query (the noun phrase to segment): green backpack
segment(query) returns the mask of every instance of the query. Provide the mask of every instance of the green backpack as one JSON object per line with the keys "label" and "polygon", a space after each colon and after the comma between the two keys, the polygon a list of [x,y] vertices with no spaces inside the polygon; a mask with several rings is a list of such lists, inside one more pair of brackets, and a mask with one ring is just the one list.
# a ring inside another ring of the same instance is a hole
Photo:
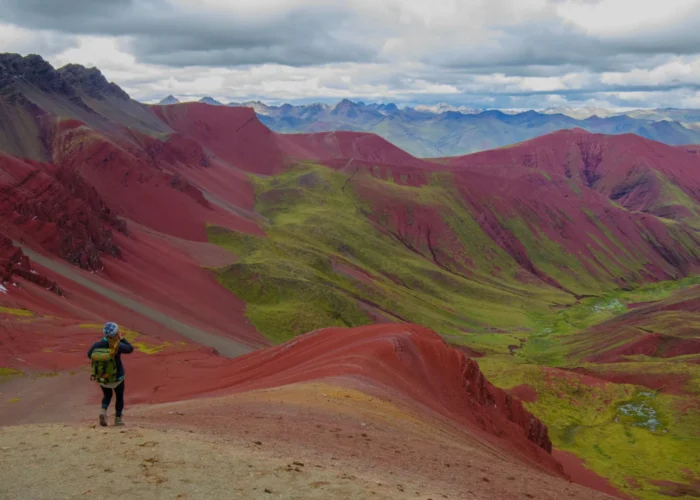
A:
{"label": "green backpack", "polygon": [[116,362],[109,348],[98,348],[93,350],[91,355],[92,369],[91,379],[101,384],[113,383],[117,381],[117,367]]}

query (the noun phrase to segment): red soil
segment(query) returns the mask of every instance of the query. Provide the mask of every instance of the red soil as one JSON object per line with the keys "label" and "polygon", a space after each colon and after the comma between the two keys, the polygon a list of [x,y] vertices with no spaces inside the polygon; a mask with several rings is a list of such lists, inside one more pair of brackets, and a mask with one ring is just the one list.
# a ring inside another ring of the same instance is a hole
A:
{"label": "red soil", "polygon": [[565,473],[569,475],[573,481],[580,484],[584,484],[588,487],[618,498],[627,499],[630,498],[620,492],[607,480],[584,466],[583,462],[574,454],[561,450],[555,449],[552,454],[557,460],[563,466]]}
{"label": "red soil", "polygon": [[[551,446],[546,427],[522,407],[521,403],[485,380],[476,363],[457,350],[449,348],[439,336],[426,328],[413,325],[377,325],[352,329],[326,329],[302,336],[287,343],[232,360],[217,357],[207,350],[189,344],[172,346],[152,355],[134,354],[126,360],[129,377],[139,382],[130,392],[130,404],[174,401],[204,395],[236,393],[306,381],[314,381],[343,377],[374,386],[421,412],[435,412],[464,429],[478,439],[502,449],[525,462],[561,475],[560,466],[550,457]],[[95,330],[78,328],[77,321],[70,319],[48,318],[16,323],[13,329],[2,328],[2,343],[8,347],[0,357],[0,365],[20,368],[58,370],[76,369],[86,364],[85,350],[100,336]],[[108,304],[93,304],[89,293],[75,285],[68,295],[83,294],[79,304],[91,307],[95,305],[119,320],[118,307]],[[43,298],[40,290],[29,289],[26,293]],[[54,306],[46,303],[42,312],[54,312]],[[159,341],[150,336],[140,339],[148,344]]]}
{"label": "red soil", "polygon": [[615,363],[623,360],[625,356],[641,355],[654,356],[659,349],[663,340],[661,334],[648,334],[644,335],[640,335],[638,339],[632,341],[622,346],[608,350],[600,354],[589,356],[586,360],[598,363]]}
{"label": "red soil", "polygon": [[[350,132],[282,136],[264,128],[250,108],[212,107],[197,102],[173,106],[153,106],[152,112],[177,132],[164,141],[131,131],[126,142],[120,132],[112,141],[73,120],[60,121],[48,132],[54,162],[69,175],[95,188],[106,210],[166,234],[204,242],[204,225],[209,223],[258,234],[262,233],[255,221],[252,187],[241,170],[258,173],[274,173],[285,169],[292,159],[304,158],[324,162],[351,175],[370,174],[417,187],[427,182],[426,172],[450,170],[467,206],[476,214],[483,229],[530,274],[559,289],[564,286],[537,267],[516,235],[499,223],[505,217],[524,221],[529,227],[561,245],[563,250],[578,258],[584,272],[606,281],[639,281],[674,278],[700,269],[700,261],[676,240],[681,234],[691,240],[695,237],[682,226],[672,229],[655,219],[610,208],[604,197],[584,188],[579,194],[567,183],[566,176],[615,199],[632,208],[640,208],[633,201],[641,191],[635,186],[630,193],[608,192],[600,179],[618,179],[617,164],[623,170],[647,153],[651,158],[645,171],[661,172],[689,193],[696,192],[688,161],[696,159],[682,150],[627,136],[610,138],[577,132],[559,132],[518,146],[450,160],[444,164],[432,163],[412,157],[377,136]],[[364,194],[377,202],[377,210],[388,213],[395,228],[390,229],[428,257],[459,272],[470,273],[471,263],[462,246],[435,209],[388,197],[386,192]],[[628,256],[609,253],[620,241],[628,251]],[[411,229],[409,212],[414,212],[420,223]],[[551,172],[552,181],[528,166]],[[646,270],[639,273],[639,260],[649,262]],[[93,251],[84,261],[99,263]],[[78,239],[77,250],[87,249]],[[591,217],[578,210],[582,204]],[[99,253],[107,242],[95,246]]]}
{"label": "red soil", "polygon": [[659,373],[646,373],[624,372],[624,366],[617,366],[614,371],[601,369],[600,371],[581,368],[574,369],[575,372],[593,376],[595,378],[618,384],[629,384],[641,386],[669,394],[680,395],[688,394],[686,387],[690,379],[690,375],[674,375]]}
{"label": "red soil", "polygon": [[542,369],[545,373],[545,380],[549,381],[553,379],[561,379],[566,380],[572,383],[578,383],[593,387],[605,387],[608,383],[607,381],[599,377],[591,376],[575,370],[569,370],[547,367],[543,367]]}
{"label": "red soil", "polygon": [[522,384],[512,388],[507,391],[515,397],[522,401],[531,403],[536,402],[537,398],[537,394],[536,390],[527,384]]}
{"label": "red soil", "polygon": [[121,288],[127,293],[132,293],[135,299],[142,301],[174,318],[206,331],[212,331],[224,337],[229,337],[258,348],[269,344],[255,329],[245,317],[245,302],[231,293],[220,284],[213,273],[201,267],[195,256],[176,248],[177,240],[173,238],[162,238],[135,227],[130,238],[120,237],[118,241],[123,251],[123,258],[106,260],[104,277]]}
{"label": "red soil", "polygon": [[333,269],[339,274],[343,274],[356,280],[361,283],[372,286],[375,282],[375,278],[361,268],[352,265],[348,263],[343,262],[338,259],[333,259],[332,262]]}
{"label": "red soil", "polygon": [[[478,217],[484,231],[529,272],[554,286],[558,284],[534,265],[521,243],[519,234],[513,234],[502,222],[513,219],[525,224],[530,232],[538,232],[561,246],[563,251],[580,260],[583,273],[605,281],[615,281],[623,287],[626,283],[675,278],[700,270],[699,257],[678,241],[682,238],[700,245],[694,231],[683,225],[672,227],[655,218],[627,210],[655,212],[661,202],[661,174],[691,197],[700,201],[700,160],[681,150],[631,135],[613,136],[592,135],[582,131],[560,131],[511,147],[444,160],[453,169],[455,180],[467,204]],[[610,198],[629,210],[610,207]],[[683,216],[679,210],[667,211],[667,216]],[[648,262],[647,268],[640,272],[640,260]]]}
{"label": "red soil", "polygon": [[[174,344],[153,355],[136,353],[125,359],[129,381],[129,405],[165,401],[175,401],[194,396],[236,393],[306,381],[347,379],[354,381],[412,408],[419,415],[436,414],[460,428],[487,449],[495,447],[528,469],[536,467],[561,476],[559,465],[544,451],[551,446],[544,426],[521,407],[521,403],[485,381],[476,364],[461,353],[448,347],[436,334],[424,328],[410,325],[389,325],[351,329],[331,329],[312,333],[282,345],[232,360],[216,357],[211,351],[188,343],[182,345],[166,330],[136,340],[154,346],[168,339]],[[86,348],[100,336],[97,330],[78,328],[75,320],[55,317],[23,323],[9,319],[11,327],[0,328],[2,344],[7,347],[0,355],[0,365],[26,370],[75,370],[87,364]],[[11,298],[44,314],[93,314],[111,318],[143,331],[158,332],[157,326],[132,311],[124,310],[70,281],[65,298],[52,301],[50,292],[29,284]],[[70,404],[77,404],[87,396],[96,404],[99,391],[85,392],[92,387],[85,374],[85,384],[75,388]],[[421,457],[447,453],[436,444],[422,443],[419,447]],[[280,409],[256,409],[247,418],[259,425],[252,417],[272,411],[281,416]],[[455,451],[449,451],[450,462],[460,463]],[[415,454],[408,443],[405,452],[407,460]],[[69,415],[68,409],[56,408],[56,415]],[[511,468],[509,474],[519,477],[520,473]],[[41,414],[28,412],[34,420]],[[250,429],[246,421],[236,424]],[[584,476],[576,481],[591,481]],[[337,426],[340,418],[335,416],[333,420]],[[303,418],[312,418],[306,410]],[[227,411],[229,427],[231,414]]]}
{"label": "red soil", "polygon": [[629,309],[635,309],[648,306],[652,304],[654,304],[654,302],[635,302],[633,303],[627,303],[626,306]]}
{"label": "red soil", "polygon": [[[129,411],[129,422],[170,430],[177,429],[197,433],[206,432],[219,442],[233,441],[237,446],[273,450],[279,454],[294,457],[306,466],[323,467],[329,464],[349,480],[348,472],[361,471],[373,474],[377,487],[398,490],[396,497],[519,500],[533,497],[541,500],[578,499],[610,499],[608,495],[573,484],[560,477],[538,469],[516,457],[476,438],[473,434],[436,414],[403,403],[386,391],[346,378],[335,378],[328,382],[295,384],[269,390],[181,402]],[[406,478],[417,480],[421,486],[407,487]],[[335,498],[330,492],[327,498]]]}
{"label": "red soil", "polygon": [[323,164],[335,170],[341,171],[346,174],[354,178],[361,174],[367,174],[376,178],[402,185],[406,185],[415,187],[419,187],[427,184],[431,173],[442,169],[438,165],[425,162],[416,166],[407,161],[408,165],[380,164],[365,160],[353,158],[352,159],[344,158],[343,159],[323,160]]}
{"label": "red soil", "polygon": [[[161,167],[171,168],[175,166],[188,169],[196,169],[210,166],[210,158],[200,143],[179,134],[172,134],[164,141],[145,135],[139,134],[132,132],[135,138],[143,148],[145,153],[152,158],[153,163]],[[139,149],[134,152],[138,153]]]}
{"label": "red soil", "polygon": [[[477,351],[467,346],[462,345],[450,344],[452,348],[463,352],[467,356],[471,358],[480,358],[484,357],[484,354]],[[518,399],[523,399],[522,397]]]}
{"label": "red soil", "polygon": [[[92,186],[92,211],[99,215],[96,223],[89,219],[72,230],[87,232],[91,239],[73,237],[67,247],[73,259],[99,269],[102,264],[98,254],[106,249],[115,256],[120,249],[111,247],[111,232],[100,225],[122,223],[103,219],[106,214],[114,214],[159,232],[194,241],[206,241],[205,224],[214,224],[245,232],[263,234],[253,213],[254,197],[252,186],[241,169],[259,173],[279,172],[289,164],[290,158],[310,158],[344,170],[357,181],[358,192],[375,206],[376,216],[386,216],[389,223],[384,229],[439,265],[469,276],[474,266],[460,241],[435,208],[401,199],[360,180],[367,174],[418,187],[427,181],[426,172],[452,168],[416,159],[376,136],[354,133],[342,133],[284,136],[272,133],[259,122],[251,109],[188,104],[153,108],[153,112],[178,132],[163,141],[130,131],[130,141],[108,139],[75,122],[60,122],[49,139],[55,161],[75,185]],[[668,227],[657,220],[610,208],[603,197],[586,188],[578,195],[562,177],[548,182],[538,173],[503,167],[489,168],[488,173],[472,168],[454,170],[455,183],[486,233],[531,275],[553,286],[564,288],[556,279],[539,269],[515,234],[500,224],[503,217],[524,220],[530,227],[561,245],[564,250],[580,259],[584,272],[606,281],[641,281],[651,278],[671,278],[700,268],[700,262],[678,243]],[[609,252],[620,240],[634,257],[632,265]],[[36,244],[55,252],[55,229],[46,226],[46,235]],[[608,258],[626,272],[622,278],[606,266]],[[639,275],[637,261],[643,257],[649,264],[644,274]],[[583,204],[594,219],[579,210]],[[610,242],[609,232],[618,237]],[[601,221],[608,230],[597,227]],[[597,247],[602,241],[607,248]]]}
{"label": "red soil", "polygon": [[290,152],[299,151],[310,153],[306,158],[311,158],[324,162],[332,162],[336,160],[347,160],[352,159],[366,165],[389,165],[393,167],[409,167],[434,169],[435,165],[417,158],[402,150],[378,135],[358,132],[342,131],[308,134],[292,134],[284,136],[284,141],[291,146],[286,146]]}
{"label": "red soil", "polygon": [[700,157],[700,145],[687,145],[683,146],[675,146],[678,148],[690,154]]}
{"label": "red soil", "polygon": [[691,497],[700,498],[700,480],[695,481],[693,484],[686,484],[669,481],[664,481],[656,480],[650,482],[659,487],[659,493],[662,495],[673,498],[686,497]]}
{"label": "red soil", "polygon": [[[45,250],[85,269],[102,271],[99,277],[86,275],[83,279],[94,280],[113,292],[141,303],[154,311],[211,334],[236,339],[246,345],[258,347],[268,344],[245,318],[245,304],[221,286],[212,274],[201,265],[229,265],[234,257],[222,258],[221,253],[193,244],[206,241],[206,225],[210,223],[239,231],[263,234],[251,211],[254,203],[252,186],[243,173],[218,160],[209,158],[199,144],[185,137],[174,135],[164,142],[132,131],[113,140],[92,130],[77,120],[48,120],[46,143],[50,145],[53,164],[41,164],[0,154],[0,231],[36,250]],[[72,280],[39,266],[37,274],[28,259],[8,240],[3,247],[4,279],[17,275],[46,287],[73,289]],[[86,292],[96,298],[91,304],[92,309],[81,307],[77,317],[96,317],[97,322],[119,317],[119,322],[137,329],[142,321],[128,315],[118,315],[109,307],[102,307],[93,292]],[[146,323],[145,332],[180,338],[161,324]]]}

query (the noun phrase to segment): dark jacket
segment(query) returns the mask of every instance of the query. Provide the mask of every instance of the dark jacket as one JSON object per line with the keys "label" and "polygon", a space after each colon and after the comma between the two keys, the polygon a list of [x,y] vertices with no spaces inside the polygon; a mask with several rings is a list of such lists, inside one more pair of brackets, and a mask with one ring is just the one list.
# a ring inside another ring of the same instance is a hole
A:
{"label": "dark jacket", "polygon": [[[133,352],[134,348],[126,339],[122,338],[118,345],[118,351],[115,356],[115,360],[117,369],[117,377],[119,381],[124,378],[125,373],[121,358],[121,354],[129,354]],[[109,348],[109,343],[105,337],[102,340],[97,342],[92,345],[88,352],[88,358],[90,358],[94,349],[101,348]]]}

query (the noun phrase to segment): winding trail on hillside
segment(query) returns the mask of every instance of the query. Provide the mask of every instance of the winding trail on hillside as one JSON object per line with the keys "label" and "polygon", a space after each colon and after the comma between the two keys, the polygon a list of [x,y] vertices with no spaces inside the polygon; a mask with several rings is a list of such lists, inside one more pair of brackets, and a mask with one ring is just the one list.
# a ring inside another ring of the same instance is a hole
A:
{"label": "winding trail on hillside", "polygon": [[156,310],[83,276],[80,272],[68,265],[45,256],[17,242],[13,243],[20,247],[27,256],[35,262],[68,279],[95,292],[112,301],[164,326],[169,329],[197,343],[214,349],[222,356],[233,358],[251,352],[252,348],[235,340],[214,335],[172,318]]}

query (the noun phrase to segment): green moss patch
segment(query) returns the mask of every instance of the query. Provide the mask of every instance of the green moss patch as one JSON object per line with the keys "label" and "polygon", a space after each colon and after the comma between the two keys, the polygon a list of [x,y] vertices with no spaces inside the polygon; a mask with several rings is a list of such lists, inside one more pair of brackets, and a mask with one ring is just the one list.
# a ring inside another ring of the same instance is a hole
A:
{"label": "green moss patch", "polygon": [[0,306],[0,314],[4,314],[16,316],[26,317],[30,317],[34,316],[34,313],[28,310],[4,307]]}

